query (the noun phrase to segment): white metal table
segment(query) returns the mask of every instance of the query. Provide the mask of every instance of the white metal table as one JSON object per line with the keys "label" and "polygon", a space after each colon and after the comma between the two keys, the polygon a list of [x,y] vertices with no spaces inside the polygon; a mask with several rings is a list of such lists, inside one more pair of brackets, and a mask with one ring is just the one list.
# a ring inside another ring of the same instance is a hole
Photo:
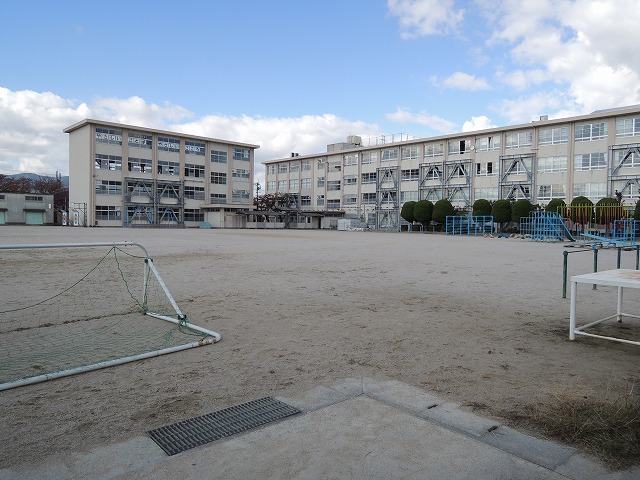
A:
{"label": "white metal table", "polygon": [[[640,289],[640,271],[636,270],[620,269],[616,269],[574,276],[570,278],[571,286],[570,321],[570,329],[569,336],[570,340],[574,340],[576,335],[581,335],[605,339],[629,344],[640,345],[640,341],[635,341],[600,335],[584,332],[585,329],[610,319],[616,318],[618,322],[621,322],[623,317],[640,318],[640,316],[622,312],[623,292],[624,288],[631,288]],[[579,327],[576,326],[576,314],[577,286],[579,283],[617,287],[618,291],[617,296],[617,305],[616,314],[598,320]]]}

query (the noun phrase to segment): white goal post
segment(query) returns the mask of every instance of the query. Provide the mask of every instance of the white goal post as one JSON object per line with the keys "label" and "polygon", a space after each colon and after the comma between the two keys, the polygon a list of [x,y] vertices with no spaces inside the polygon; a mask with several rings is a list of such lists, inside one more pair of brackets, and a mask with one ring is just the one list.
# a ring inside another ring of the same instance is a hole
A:
{"label": "white goal post", "polygon": [[174,299],[145,248],[141,244],[133,242],[114,242],[110,243],[84,243],[0,245],[0,263],[5,281],[0,282],[0,391],[44,381],[130,362],[218,342],[221,337],[218,333],[190,323]]}

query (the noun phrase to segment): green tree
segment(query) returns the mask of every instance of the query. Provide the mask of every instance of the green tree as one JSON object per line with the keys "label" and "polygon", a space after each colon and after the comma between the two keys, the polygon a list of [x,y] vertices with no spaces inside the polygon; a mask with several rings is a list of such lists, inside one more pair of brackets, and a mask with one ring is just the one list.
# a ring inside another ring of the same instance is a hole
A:
{"label": "green tree", "polygon": [[501,231],[505,223],[511,222],[512,209],[511,202],[506,199],[501,199],[495,201],[492,206],[491,214],[494,218],[494,221],[501,225]]}
{"label": "green tree", "polygon": [[585,225],[590,223],[592,219],[592,210],[594,209],[588,207],[593,207],[593,202],[586,197],[582,196],[578,196],[573,199],[571,203],[571,207],[569,217],[575,224]]}
{"label": "green tree", "polygon": [[455,209],[449,200],[445,199],[441,199],[436,202],[433,208],[433,220],[437,222],[442,224],[446,223],[446,217],[455,215]]}
{"label": "green tree", "polygon": [[414,208],[417,202],[413,201],[408,201],[403,204],[401,211],[401,217],[412,225],[416,220],[414,213]]}
{"label": "green tree", "polygon": [[474,202],[472,209],[472,216],[487,216],[491,215],[492,205],[488,200],[484,199],[479,199]]}
{"label": "green tree", "polygon": [[[596,203],[595,214],[595,224],[608,224],[625,217],[624,210],[620,207],[620,203],[616,198],[606,197],[601,199]],[[605,208],[610,207],[612,208]]]}
{"label": "green tree", "polygon": [[428,200],[421,200],[416,202],[414,206],[413,214],[416,221],[421,223],[426,227],[431,223],[433,214],[434,206],[432,202]]}
{"label": "green tree", "polygon": [[633,216],[634,220],[640,220],[640,199],[639,199],[636,204],[635,207],[634,214]]}
{"label": "green tree", "polygon": [[546,205],[545,210],[546,212],[557,213],[559,207],[563,207],[566,205],[564,200],[563,199],[555,198],[557,199],[553,199]]}
{"label": "green tree", "polygon": [[512,209],[511,220],[514,222],[519,223],[522,217],[527,217],[533,209],[534,207],[528,199],[519,199],[512,205]]}

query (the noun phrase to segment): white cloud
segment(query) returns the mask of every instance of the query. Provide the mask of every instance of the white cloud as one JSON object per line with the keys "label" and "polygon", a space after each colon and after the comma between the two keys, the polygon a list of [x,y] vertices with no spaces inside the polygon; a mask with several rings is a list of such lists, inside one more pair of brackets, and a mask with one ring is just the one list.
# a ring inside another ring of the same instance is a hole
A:
{"label": "white cloud", "polygon": [[399,22],[402,38],[407,39],[423,36],[447,34],[456,32],[464,17],[464,10],[460,9],[454,8],[454,0],[388,0],[387,5],[391,15],[399,17]]}
{"label": "white cloud", "polygon": [[63,129],[86,118],[90,118],[160,129],[169,130],[227,140],[261,145],[256,152],[256,177],[263,181],[264,169],[260,162],[265,160],[288,157],[292,151],[303,154],[325,152],[327,144],[345,141],[348,134],[360,135],[365,138],[375,136],[381,129],[375,125],[341,118],[330,114],[283,118],[211,115],[188,121],[193,115],[185,108],[168,103],[162,106],[147,102],[141,97],[122,98],[97,98],[91,104],[82,103],[47,92],[20,91],[16,92],[0,87],[0,173],[8,174],[27,172],[43,174],[68,173],[68,135],[63,133]]}
{"label": "white cloud", "polygon": [[463,132],[477,131],[491,128],[496,127],[488,117],[484,116],[479,116],[477,117],[471,117],[471,120],[464,122],[462,129]]}
{"label": "white cloud", "polygon": [[489,85],[483,78],[477,78],[476,76],[462,72],[456,72],[443,80],[442,84],[446,87],[451,88],[472,91],[491,89]]}
{"label": "white cloud", "polygon": [[426,126],[440,133],[452,133],[456,129],[456,124],[452,122],[437,116],[428,114],[424,112],[417,113],[413,113],[403,108],[398,108],[395,112],[387,114],[386,117],[389,121],[399,123],[412,123]]}

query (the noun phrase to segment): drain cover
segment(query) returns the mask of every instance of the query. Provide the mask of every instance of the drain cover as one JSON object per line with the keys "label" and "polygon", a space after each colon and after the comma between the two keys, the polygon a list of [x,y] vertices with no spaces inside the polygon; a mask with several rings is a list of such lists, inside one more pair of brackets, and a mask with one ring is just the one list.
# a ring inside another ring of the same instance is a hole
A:
{"label": "drain cover", "polygon": [[210,442],[255,428],[300,413],[298,409],[271,397],[267,397],[235,406],[152,430],[147,433],[168,455],[173,455]]}

